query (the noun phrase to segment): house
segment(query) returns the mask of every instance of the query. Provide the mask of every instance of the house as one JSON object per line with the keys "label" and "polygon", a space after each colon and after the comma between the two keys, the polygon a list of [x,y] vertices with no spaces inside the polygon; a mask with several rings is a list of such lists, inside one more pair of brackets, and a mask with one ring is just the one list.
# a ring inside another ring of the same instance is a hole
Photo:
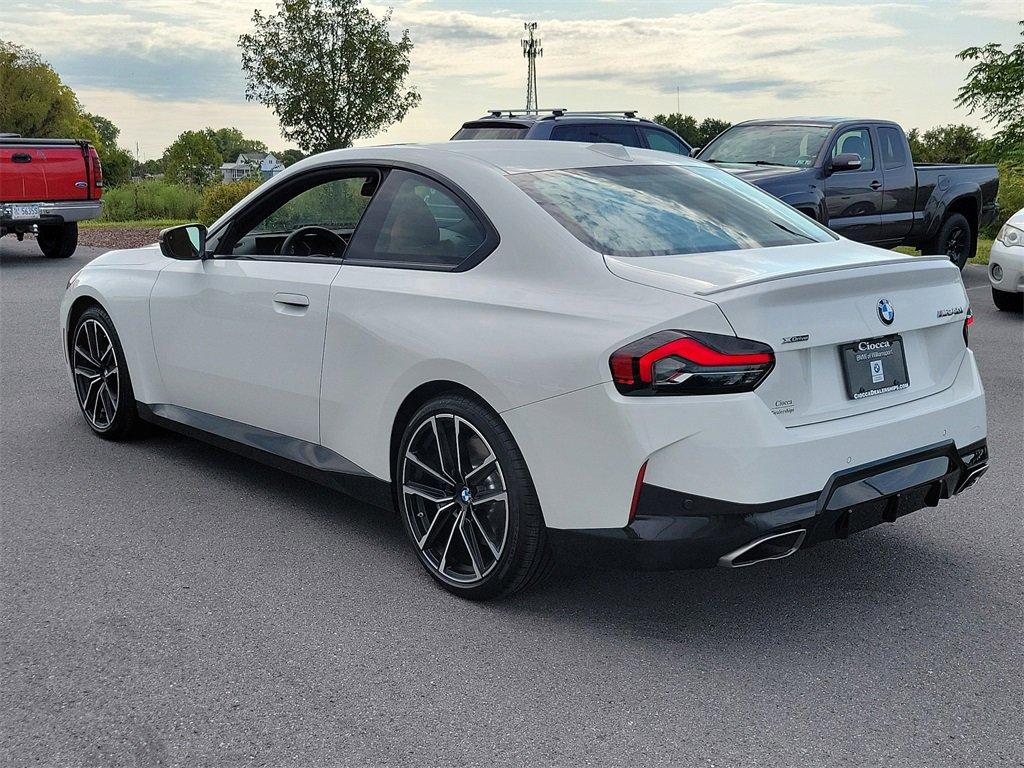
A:
{"label": "house", "polygon": [[285,167],[274,155],[260,152],[248,152],[239,154],[235,162],[221,164],[220,169],[223,184],[237,181],[247,176],[258,174],[262,180],[266,180],[283,171]]}

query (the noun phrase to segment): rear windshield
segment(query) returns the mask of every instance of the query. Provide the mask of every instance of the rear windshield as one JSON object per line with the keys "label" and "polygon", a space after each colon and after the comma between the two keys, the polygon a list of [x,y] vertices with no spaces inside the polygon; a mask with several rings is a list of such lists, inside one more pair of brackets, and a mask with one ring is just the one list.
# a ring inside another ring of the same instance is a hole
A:
{"label": "rear windshield", "polygon": [[681,166],[621,166],[549,171],[510,175],[510,179],[569,231],[590,248],[607,255],[630,257],[702,253],[825,242],[836,239],[835,235],[777,199],[723,171],[705,165]]}
{"label": "rear windshield", "polygon": [[451,140],[497,140],[520,139],[524,138],[528,131],[528,127],[516,126],[482,126],[478,127],[463,127],[453,136]]}

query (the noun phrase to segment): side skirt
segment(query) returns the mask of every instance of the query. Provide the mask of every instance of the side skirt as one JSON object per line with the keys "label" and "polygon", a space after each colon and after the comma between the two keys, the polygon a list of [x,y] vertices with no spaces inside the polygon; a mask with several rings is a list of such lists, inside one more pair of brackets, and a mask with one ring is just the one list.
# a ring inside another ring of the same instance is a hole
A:
{"label": "side skirt", "polygon": [[289,473],[334,489],[359,500],[388,511],[394,510],[390,483],[373,476],[351,461],[323,446],[228,419],[170,404],[147,404],[139,402],[137,406],[139,416],[143,420],[238,454]]}

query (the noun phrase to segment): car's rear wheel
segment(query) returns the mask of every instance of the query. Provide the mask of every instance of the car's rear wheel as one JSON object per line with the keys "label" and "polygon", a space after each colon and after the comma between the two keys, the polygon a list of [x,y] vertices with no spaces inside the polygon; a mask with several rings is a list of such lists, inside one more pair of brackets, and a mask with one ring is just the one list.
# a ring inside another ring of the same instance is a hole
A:
{"label": "car's rear wheel", "polygon": [[1024,308],[1024,294],[1016,292],[1010,292],[1002,291],[992,288],[992,293],[994,304],[998,310],[1010,312],[1021,312]]}
{"label": "car's rear wheel", "polygon": [[63,224],[39,225],[37,229],[37,242],[42,253],[49,258],[68,258],[76,251],[78,239],[78,226],[77,221]]}
{"label": "car's rear wheel", "polygon": [[135,398],[122,347],[112,322],[106,312],[97,305],[87,309],[78,317],[72,333],[69,351],[77,398],[82,413],[91,429],[101,437],[114,440],[126,438],[139,431],[140,425]]}
{"label": "car's rear wheel", "polygon": [[446,589],[465,598],[480,600],[508,595],[527,587],[548,571],[550,552],[540,506],[526,464],[508,429],[492,411],[463,395],[445,395],[428,402],[416,412],[405,428],[395,464],[395,494],[400,516],[419,559],[431,576]]}
{"label": "car's rear wheel", "polygon": [[931,253],[944,254],[962,271],[973,254],[973,242],[974,234],[969,222],[965,216],[957,212],[947,217],[943,222],[930,250]]}

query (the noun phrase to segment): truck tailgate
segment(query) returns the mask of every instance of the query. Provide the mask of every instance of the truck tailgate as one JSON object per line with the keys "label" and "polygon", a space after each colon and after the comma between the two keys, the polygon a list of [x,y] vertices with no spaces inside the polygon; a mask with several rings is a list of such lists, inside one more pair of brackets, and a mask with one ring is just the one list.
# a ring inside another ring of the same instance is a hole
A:
{"label": "truck tailgate", "polygon": [[0,143],[0,202],[34,202],[84,200],[90,198],[90,188],[86,155],[81,145],[73,142],[58,144],[36,144],[28,140],[24,144]]}

